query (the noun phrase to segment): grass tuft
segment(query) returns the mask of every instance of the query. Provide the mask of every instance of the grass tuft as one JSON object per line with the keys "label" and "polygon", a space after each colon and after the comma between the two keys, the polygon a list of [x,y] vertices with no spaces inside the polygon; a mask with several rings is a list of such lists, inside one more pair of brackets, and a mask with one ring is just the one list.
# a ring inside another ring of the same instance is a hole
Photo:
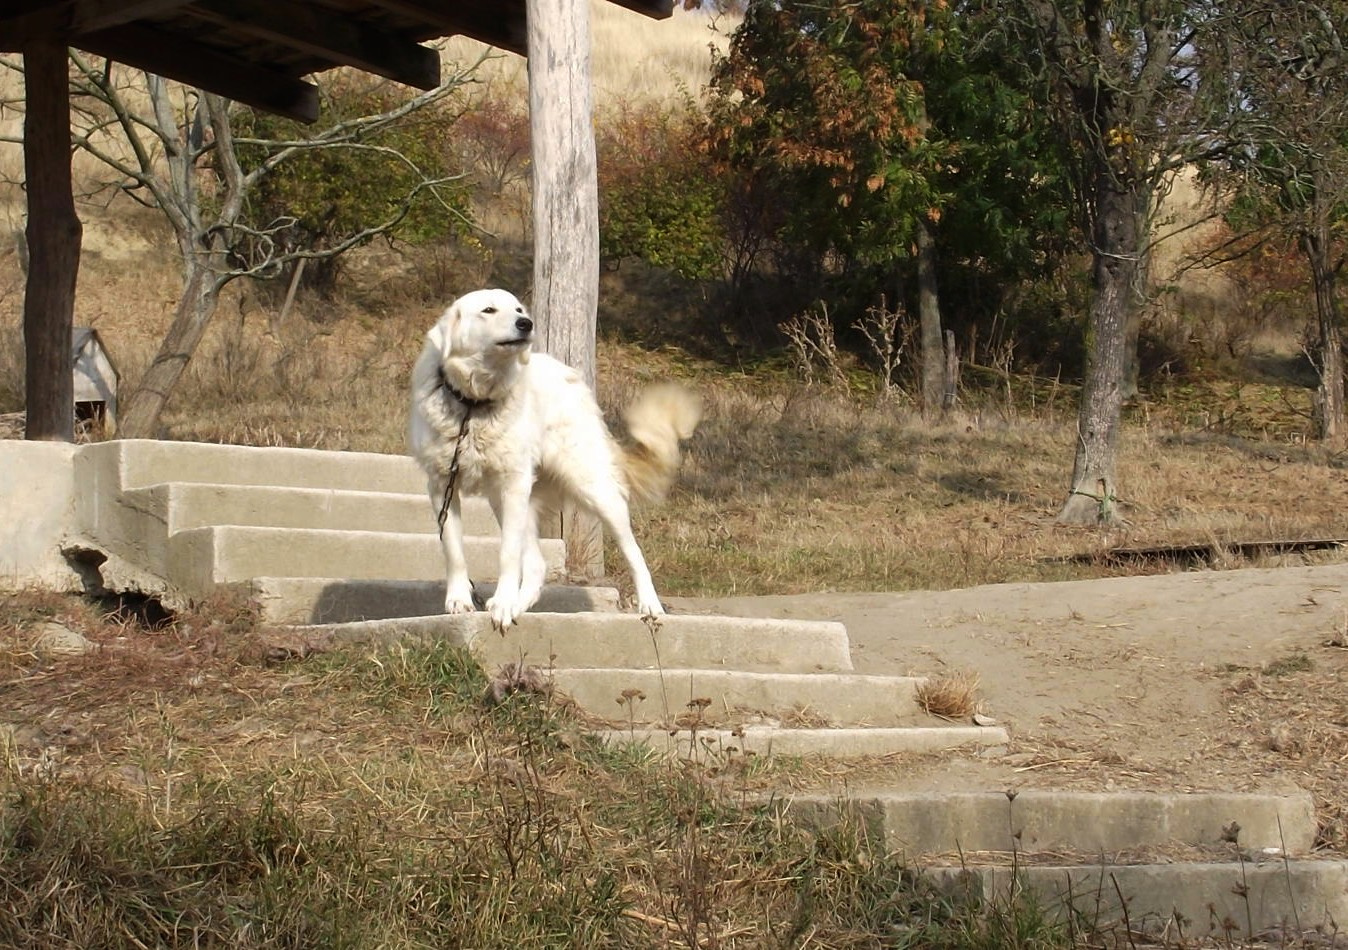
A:
{"label": "grass tuft", "polygon": [[953,720],[966,719],[977,713],[979,704],[977,694],[981,678],[975,673],[960,671],[948,673],[928,679],[918,686],[916,693],[917,703],[930,715]]}

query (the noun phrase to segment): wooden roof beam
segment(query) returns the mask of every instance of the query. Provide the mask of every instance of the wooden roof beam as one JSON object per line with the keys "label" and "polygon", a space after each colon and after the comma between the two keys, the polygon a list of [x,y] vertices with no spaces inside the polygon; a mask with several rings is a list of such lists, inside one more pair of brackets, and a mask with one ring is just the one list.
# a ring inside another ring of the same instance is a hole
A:
{"label": "wooden roof beam", "polygon": [[476,3],[448,4],[434,0],[371,0],[374,6],[425,22],[439,35],[465,35],[484,43],[522,55],[527,55],[527,24],[524,3],[480,4]]}
{"label": "wooden roof beam", "polygon": [[674,0],[611,0],[614,4],[655,19],[665,19],[672,16]]}
{"label": "wooden roof beam", "polygon": [[440,59],[436,50],[416,43],[396,33],[367,26],[353,26],[350,22],[293,0],[201,0],[192,5],[189,12],[213,23],[238,29],[265,40],[303,51],[330,64],[346,65],[421,89],[432,89],[440,83]]}
{"label": "wooden roof beam", "polygon": [[0,13],[0,52],[18,52],[26,45],[37,40],[63,42],[73,46],[73,36],[119,26],[142,17],[152,16],[186,5],[189,0],[70,0],[58,3],[45,3],[40,0],[22,0],[22,2],[4,4]]}
{"label": "wooden roof beam", "polygon": [[140,26],[126,25],[79,37],[72,41],[72,45],[188,85],[210,90],[221,96],[304,122],[317,120],[319,113],[319,98],[316,86],[284,74],[261,68],[196,43]]}

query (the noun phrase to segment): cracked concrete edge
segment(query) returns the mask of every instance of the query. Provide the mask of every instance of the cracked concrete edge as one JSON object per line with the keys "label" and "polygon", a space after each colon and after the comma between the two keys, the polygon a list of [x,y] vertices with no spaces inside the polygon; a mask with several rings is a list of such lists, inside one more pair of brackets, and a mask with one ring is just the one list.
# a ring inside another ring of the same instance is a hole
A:
{"label": "cracked concrete edge", "polygon": [[774,804],[786,815],[815,828],[832,827],[844,821],[854,822],[889,851],[918,855],[955,854],[973,852],[1030,853],[1063,849],[1096,854],[1175,844],[1271,853],[1306,854],[1313,848],[1317,825],[1311,793],[1266,793],[1110,791],[1104,792],[1046,789],[1021,790],[1012,797],[1005,791],[870,792],[853,789],[845,796],[806,792],[781,798]]}
{"label": "cracked concrete edge", "polygon": [[294,627],[300,636],[320,636],[333,643],[391,645],[401,642],[432,643],[443,635],[472,648],[484,666],[525,661],[544,668],[609,666],[638,669],[672,668],[737,669],[752,672],[846,672],[852,669],[846,628],[836,622],[674,615],[646,618],[634,613],[527,613],[503,633],[493,630],[489,616],[481,612]]}
{"label": "cracked concrete edge", "polygon": [[968,749],[979,754],[996,754],[1010,741],[1006,731],[1000,727],[952,726],[795,728],[772,726],[749,725],[735,729],[708,728],[671,730],[643,728],[602,730],[596,733],[603,741],[619,745],[628,744],[644,745],[657,751],[693,760],[703,756],[743,755],[760,756],[816,756],[832,759],[844,759]]}
{"label": "cracked concrete edge", "polygon": [[1081,929],[1101,931],[1124,927],[1131,933],[1167,934],[1175,943],[1208,938],[1228,941],[1274,934],[1279,941],[1291,941],[1314,932],[1322,936],[1338,934],[1339,922],[1348,919],[1348,862],[1341,860],[1273,860],[1258,864],[1245,862],[1114,865],[1095,864],[1044,866],[939,868],[927,871],[930,879],[953,894],[1006,907],[1032,899],[1039,908],[1058,920],[1072,919]]}

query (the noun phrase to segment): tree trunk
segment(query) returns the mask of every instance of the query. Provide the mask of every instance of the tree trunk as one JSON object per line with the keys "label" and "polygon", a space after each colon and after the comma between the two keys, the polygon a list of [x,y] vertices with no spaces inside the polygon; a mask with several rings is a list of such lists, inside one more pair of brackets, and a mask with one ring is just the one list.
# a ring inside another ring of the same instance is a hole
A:
{"label": "tree trunk", "polygon": [[[596,147],[594,138],[591,78],[591,40],[588,0],[527,0],[528,74],[532,160],[534,251],[532,309],[543,350],[578,370],[591,387],[595,381],[595,345],[599,272]],[[564,510],[555,529],[566,541],[568,570],[577,576],[592,577],[602,573],[602,534],[597,520],[580,511]]]}
{"label": "tree trunk", "polygon": [[[118,438],[155,438],[158,434],[161,413],[195,352],[217,308],[220,292],[229,278],[225,232],[237,220],[243,200],[226,101],[208,93],[199,94],[194,121],[184,125],[174,111],[163,79],[147,75],[147,83],[171,184],[172,205],[164,208],[173,223],[184,266],[183,291],[172,321],[153,360],[128,401],[118,428]],[[199,149],[191,132],[209,122],[224,173],[224,185],[215,196],[219,203],[213,228],[202,223],[202,204],[197,186]]]}
{"label": "tree trunk", "polygon": [[1311,270],[1316,304],[1318,365],[1320,381],[1317,394],[1315,421],[1318,438],[1335,448],[1342,444],[1348,434],[1345,429],[1344,366],[1336,293],[1336,266],[1330,261],[1331,235],[1329,197],[1332,188],[1322,164],[1317,162],[1312,168],[1311,226],[1301,237],[1301,244]]}
{"label": "tree trunk", "polygon": [[918,302],[921,348],[922,405],[924,413],[930,417],[943,408],[946,385],[946,366],[936,272],[936,251],[928,222],[919,215],[916,229]]}
{"label": "tree trunk", "polygon": [[73,380],[71,358],[73,311],[83,229],[74,208],[71,174],[71,146],[67,54],[64,45],[34,44],[24,50],[26,109],[24,124],[24,155],[28,209],[27,240],[29,259],[24,304],[26,422],[25,437],[31,440],[74,441]]}
{"label": "tree trunk", "polygon": [[1331,445],[1339,445],[1345,437],[1344,363],[1336,297],[1334,268],[1328,259],[1327,244],[1319,234],[1306,234],[1301,241],[1310,265],[1315,293],[1318,331],[1317,360],[1320,380],[1317,395],[1315,421],[1317,438]]}
{"label": "tree trunk", "polygon": [[187,260],[188,274],[174,318],[152,362],[126,404],[118,425],[118,439],[157,438],[160,417],[169,395],[173,391],[201,340],[217,307],[221,284],[204,259],[194,257]]}
{"label": "tree trunk", "polygon": [[945,339],[943,385],[943,393],[941,403],[942,412],[949,412],[955,408],[958,396],[960,371],[959,366],[959,356],[956,344],[955,333],[951,330],[945,330]]}
{"label": "tree trunk", "polygon": [[1139,348],[1143,311],[1142,300],[1149,286],[1151,261],[1150,253],[1144,250],[1149,243],[1149,224],[1151,217],[1151,195],[1149,189],[1139,189],[1137,196],[1138,233],[1137,264],[1134,276],[1135,290],[1127,311],[1125,335],[1124,368],[1121,390],[1122,402],[1136,400],[1140,394],[1140,363]]}
{"label": "tree trunk", "polygon": [[1093,223],[1094,293],[1088,318],[1087,364],[1078,418],[1078,435],[1070,494],[1056,518],[1060,524],[1088,524],[1111,523],[1117,520],[1116,456],[1122,408],[1129,312],[1135,308],[1140,226],[1135,182],[1131,189],[1106,168],[1096,173],[1096,216]]}

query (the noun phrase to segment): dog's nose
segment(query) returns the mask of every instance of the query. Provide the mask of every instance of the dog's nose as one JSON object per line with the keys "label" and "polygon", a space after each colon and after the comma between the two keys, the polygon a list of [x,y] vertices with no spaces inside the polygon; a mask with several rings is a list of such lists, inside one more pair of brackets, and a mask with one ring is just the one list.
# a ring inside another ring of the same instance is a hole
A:
{"label": "dog's nose", "polygon": [[516,320],[515,325],[516,329],[522,334],[529,334],[533,328],[533,321],[527,317],[521,317]]}

